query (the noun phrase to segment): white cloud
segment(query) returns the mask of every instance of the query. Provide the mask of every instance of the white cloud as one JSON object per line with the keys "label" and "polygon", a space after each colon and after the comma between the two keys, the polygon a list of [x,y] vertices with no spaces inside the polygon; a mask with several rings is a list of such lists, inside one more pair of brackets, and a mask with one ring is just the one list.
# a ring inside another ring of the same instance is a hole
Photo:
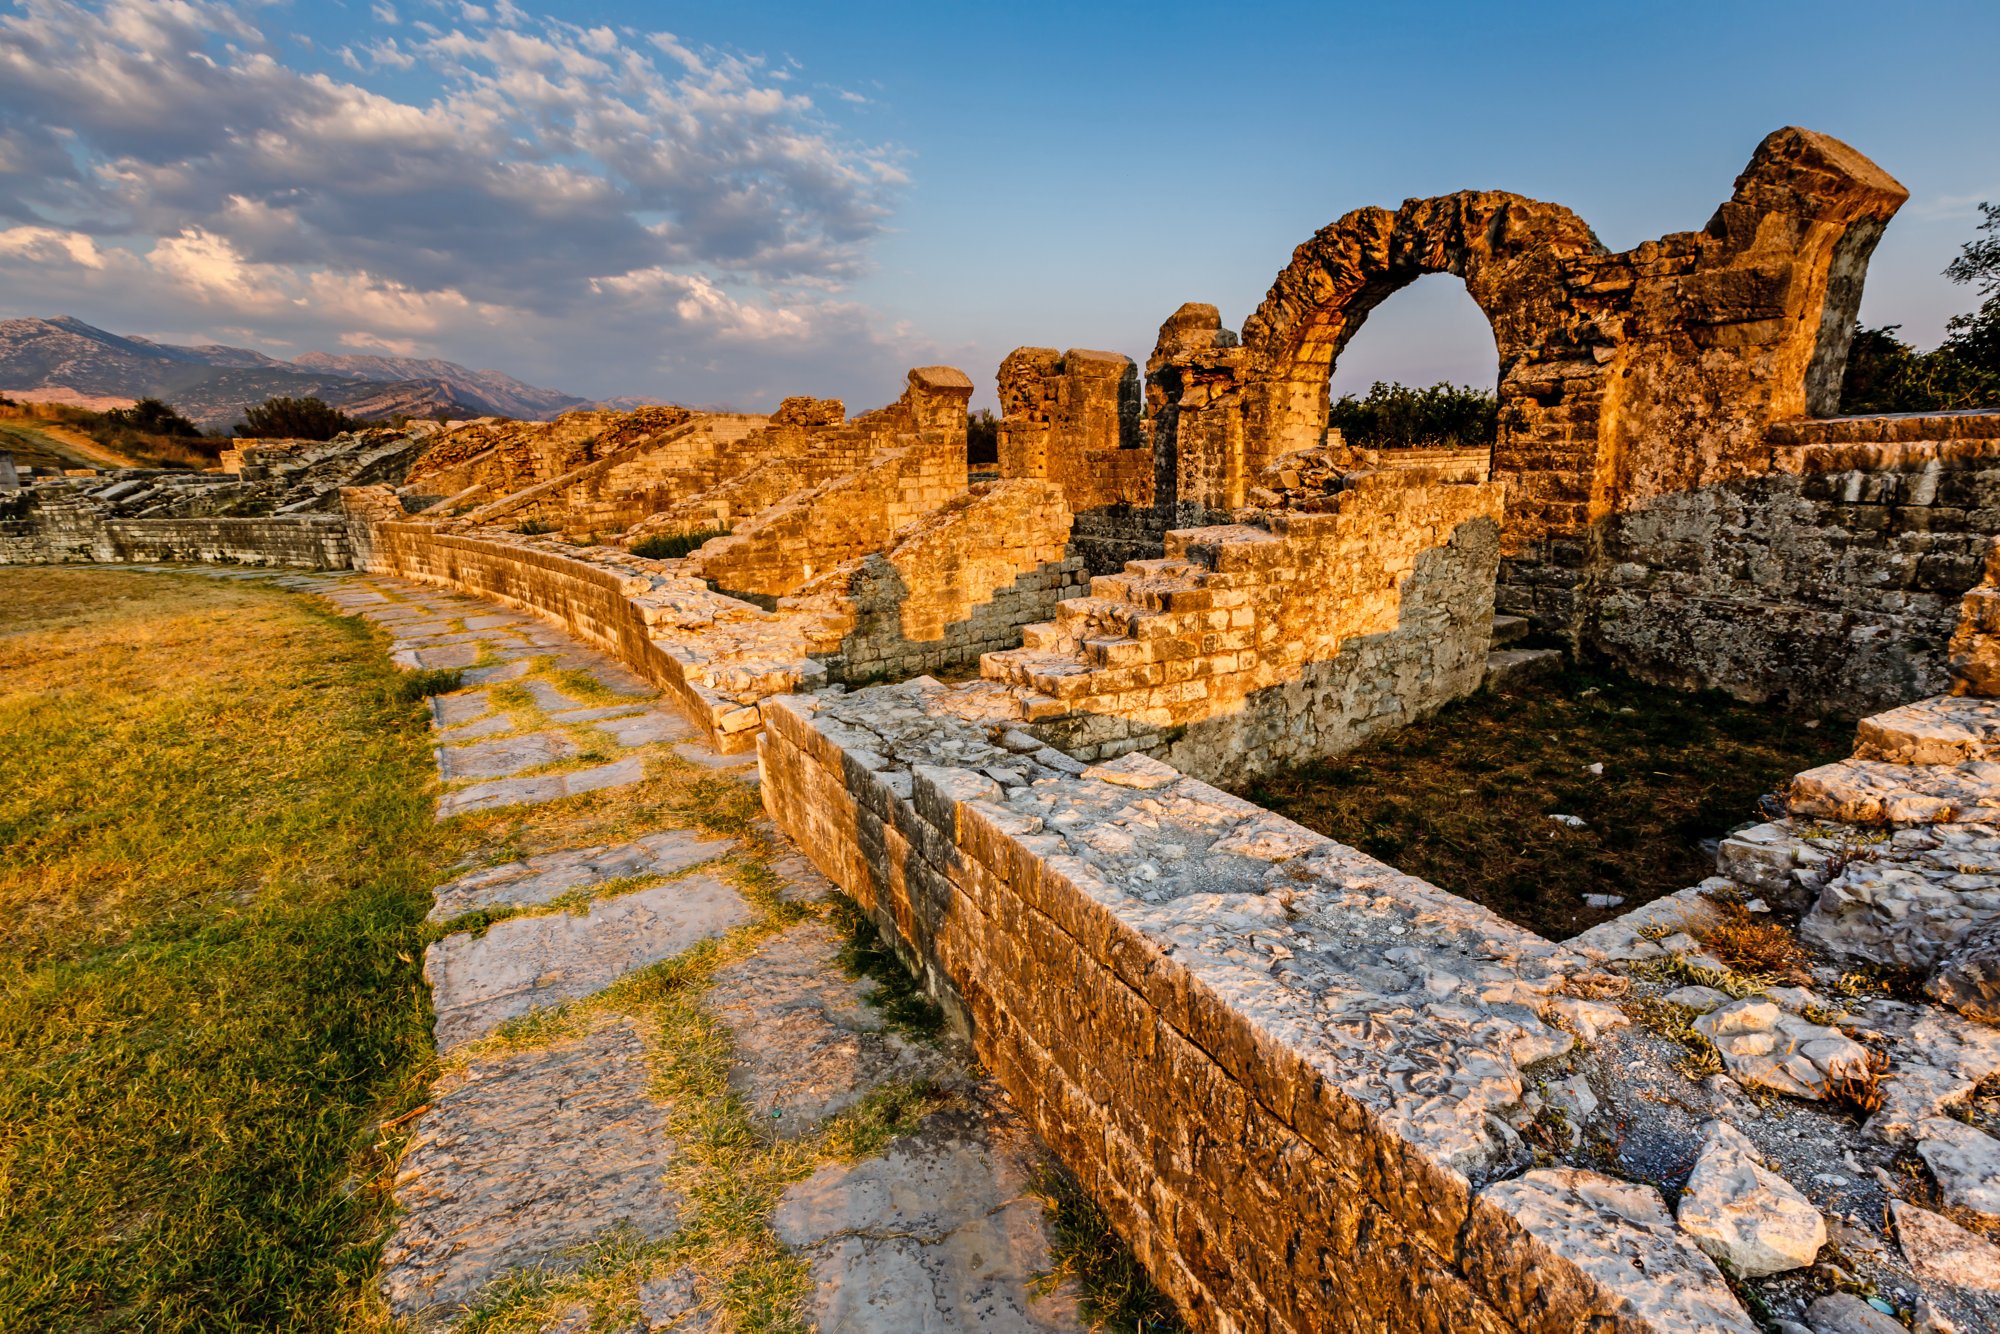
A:
{"label": "white cloud", "polygon": [[[20,0],[0,17],[0,288],[60,310],[65,275],[81,300],[124,301],[135,310],[199,309],[232,326],[265,329],[270,342],[381,338],[450,356],[460,343],[534,349],[552,377],[574,376],[585,392],[662,391],[661,368],[715,367],[726,380],[760,382],[771,364],[885,367],[909,354],[838,291],[861,271],[909,174],[897,150],[850,141],[807,96],[753,56],[695,48],[670,33],[633,33],[529,16],[510,3],[459,6],[450,22],[410,21],[379,0],[373,18],[397,33],[359,31],[331,69],[295,68],[256,27],[257,0]],[[716,365],[715,347],[777,358],[752,369]],[[690,385],[674,391],[710,400],[735,391]],[[395,94],[368,85],[385,70],[398,75]],[[405,92],[414,74],[433,89],[418,99]]]}

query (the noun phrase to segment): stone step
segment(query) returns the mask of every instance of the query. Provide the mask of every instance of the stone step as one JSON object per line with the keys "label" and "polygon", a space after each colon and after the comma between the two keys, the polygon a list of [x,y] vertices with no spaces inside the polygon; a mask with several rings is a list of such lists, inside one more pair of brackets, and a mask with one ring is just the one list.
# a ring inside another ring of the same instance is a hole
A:
{"label": "stone step", "polygon": [[1530,623],[1526,617],[1501,614],[1495,614],[1491,621],[1492,632],[1491,648],[1500,649],[1519,642],[1529,633]]}
{"label": "stone step", "polygon": [[1051,653],[1067,653],[1076,651],[1078,640],[1062,624],[1047,622],[1026,624],[1022,628],[1022,648],[1029,651]]}
{"label": "stone step", "polygon": [[1859,758],[1838,761],[1795,776],[1786,798],[1792,815],[1857,824],[1888,823],[1903,826],[1953,822],[1991,822],[2000,818],[2000,762],[1971,761],[1955,765],[1909,765]]}
{"label": "stone step", "polygon": [[1181,558],[1150,558],[1129,560],[1124,565],[1125,573],[1149,578],[1192,576],[1209,572],[1207,566]]}
{"label": "stone step", "polygon": [[1092,667],[1109,668],[1140,665],[1152,661],[1155,641],[1136,639],[1112,639],[1098,638],[1084,641],[1080,646],[1082,661]]}
{"label": "stone step", "polygon": [[1061,682],[1090,674],[1095,669],[1071,655],[1040,652],[1024,649],[1013,649],[988,653],[981,656],[981,672],[984,677],[1030,688],[1044,694],[1061,698],[1067,693],[1074,695],[1075,686],[1065,688]]}
{"label": "stone step", "polygon": [[1517,688],[1554,675],[1563,667],[1563,654],[1557,649],[1502,649],[1488,653],[1484,685],[1488,690],[1504,690]]}
{"label": "stone step", "polygon": [[1195,574],[1184,576],[1143,576],[1131,574],[1095,575],[1091,580],[1091,596],[1110,602],[1127,604],[1133,607],[1154,611],[1166,610],[1172,607],[1175,594],[1185,595],[1199,591],[1198,577],[1207,572],[1198,570]]}
{"label": "stone step", "polygon": [[1058,603],[1056,625],[1073,638],[1098,637],[1092,630],[1108,630],[1117,634],[1129,634],[1143,612],[1130,603],[1092,595],[1066,599]]}
{"label": "stone step", "polygon": [[2000,700],[1973,697],[1937,696],[1908,704],[1862,720],[1858,725],[1854,758],[1906,765],[1954,765],[1972,761],[2000,759]]}

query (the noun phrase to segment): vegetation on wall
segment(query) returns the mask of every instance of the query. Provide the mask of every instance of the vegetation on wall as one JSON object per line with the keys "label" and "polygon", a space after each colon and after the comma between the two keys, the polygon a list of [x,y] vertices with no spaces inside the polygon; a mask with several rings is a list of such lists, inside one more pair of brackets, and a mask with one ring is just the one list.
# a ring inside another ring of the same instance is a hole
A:
{"label": "vegetation on wall", "polygon": [[1951,318],[1942,344],[1928,352],[1918,351],[1897,337],[1897,324],[1856,330],[1842,386],[1841,411],[1847,413],[1921,412],[2000,407],[2000,204],[1982,203],[1978,233],[1944,271],[1953,282],[1974,287],[1983,299],[1977,310]]}
{"label": "vegetation on wall", "polygon": [[689,532],[669,534],[655,534],[639,539],[629,547],[632,554],[649,559],[676,559],[684,557],[714,538],[728,535],[729,530],[724,528],[707,528]]}
{"label": "vegetation on wall", "polygon": [[1494,392],[1442,382],[1427,388],[1412,388],[1399,383],[1376,381],[1363,399],[1347,394],[1331,404],[1328,427],[1339,430],[1346,444],[1366,448],[1453,447],[1491,445],[1497,433],[1498,403]]}

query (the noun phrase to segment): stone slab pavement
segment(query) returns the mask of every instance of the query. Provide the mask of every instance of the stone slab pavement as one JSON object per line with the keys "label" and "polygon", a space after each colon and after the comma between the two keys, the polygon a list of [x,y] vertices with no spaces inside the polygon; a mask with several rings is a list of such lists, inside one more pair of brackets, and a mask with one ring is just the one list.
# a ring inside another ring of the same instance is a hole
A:
{"label": "stone slab pavement", "polygon": [[[692,1206],[667,1184],[682,1169],[675,1129],[693,1111],[661,1098],[659,1075],[679,1054],[661,1049],[643,1004],[625,1011],[600,999],[621,977],[738,930],[756,938],[716,972],[703,1002],[734,1048],[727,1089],[768,1144],[804,1141],[891,1085],[951,1089],[951,1107],[860,1163],[829,1161],[787,1191],[768,1224],[810,1269],[808,1316],[823,1329],[872,1333],[1082,1329],[1072,1294],[1042,1294],[1034,1277],[1050,1264],[1041,1206],[1028,1187],[1039,1150],[960,1047],[895,1031],[868,998],[873,986],[841,969],[841,937],[822,912],[830,885],[764,820],[741,840],[675,827],[465,869],[436,888],[429,921],[445,929],[465,913],[484,913],[483,930],[449,932],[425,953],[443,1069],[413,1125],[393,1180],[398,1216],[382,1258],[381,1293],[391,1315],[418,1329],[445,1328],[477,1309],[501,1330],[711,1330],[765,1313],[729,1312],[726,1277],[673,1258],[674,1236]],[[430,702],[440,776],[438,818],[559,801],[580,792],[641,782],[660,765],[692,764],[736,782],[756,782],[755,755],[719,757],[649,686],[617,663],[530,616],[447,591],[390,578],[196,567],[158,567],[264,582],[319,597],[386,630],[399,665],[463,670],[463,686]],[[662,1256],[611,1309],[598,1288],[565,1290],[562,1279],[612,1237]],[[550,1009],[577,1016],[543,1038],[494,1036],[506,1020]],[[505,1279],[524,1270],[545,1276],[549,1295],[509,1307]],[[753,865],[768,894],[754,902],[733,872]],[[770,905],[808,905],[801,920],[772,918]]]}

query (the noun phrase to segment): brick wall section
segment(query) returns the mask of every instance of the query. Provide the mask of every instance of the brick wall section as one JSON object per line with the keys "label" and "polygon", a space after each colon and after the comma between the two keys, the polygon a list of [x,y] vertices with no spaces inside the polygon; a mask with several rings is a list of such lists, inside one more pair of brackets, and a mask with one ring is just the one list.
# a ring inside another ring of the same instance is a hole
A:
{"label": "brick wall section", "polygon": [[1980,577],[1989,538],[2000,531],[2000,439],[1964,434],[1945,439],[1905,438],[1915,433],[2000,431],[2000,414],[1946,418],[1843,419],[1795,425],[1773,439],[1774,472],[1662,496],[1600,522],[1578,537],[1539,543],[1503,565],[1497,607],[1643,678],[1685,688],[1710,687],[1807,711],[1860,715],[1943,691],[1948,685],[1947,644],[1957,623],[1961,599]]}
{"label": "brick wall section", "polygon": [[1060,489],[1048,482],[1013,480],[977,484],[963,496],[899,532],[892,548],[847,562],[816,577],[779,604],[780,610],[817,617],[825,627],[821,640],[832,679],[850,681],[893,679],[952,668],[977,660],[985,652],[1019,646],[1024,625],[1049,618],[1062,600],[1086,591],[1082,563],[1066,556],[1070,517]]}
{"label": "brick wall section", "polygon": [[317,569],[346,569],[351,563],[347,526],[341,518],[321,515],[286,517],[110,518],[97,504],[53,490],[44,495],[39,489],[14,491],[0,506],[0,564],[32,564],[80,561],[114,563],[196,562]]}
{"label": "brick wall section", "polygon": [[982,675],[1043,697],[1027,705],[1038,732],[1083,759],[1107,758],[1138,749],[1200,776],[1236,782],[1270,769],[1346,750],[1378,731],[1398,727],[1478,688],[1484,674],[1505,487],[1491,483],[1449,484],[1421,471],[1357,476],[1328,513],[1272,515],[1269,528],[1225,526],[1169,532],[1166,558],[1092,580],[1092,596],[1064,603],[1056,621],[1027,629],[1022,650],[989,654]]}
{"label": "brick wall section", "polygon": [[730,535],[708,542],[690,562],[702,576],[726,592],[774,598],[797,591],[817,574],[841,563],[891,546],[897,531],[967,493],[963,431],[956,440],[912,441],[843,476],[792,496],[736,526]]}
{"label": "brick wall section", "polygon": [[[1154,762],[1132,756],[1095,770],[955,712],[963,694],[920,682],[833,698],[772,700],[759,748],[763,800],[774,821],[906,949],[1036,1132],[1082,1181],[1153,1276],[1201,1331],[1609,1331],[1751,1332],[1714,1267],[1674,1230],[1655,1193],[1640,1187],[1659,1220],[1649,1227],[1591,1215],[1577,1199],[1545,1197],[1536,1178],[1484,1187],[1507,1156],[1492,1117],[1521,1096],[1520,1067],[1547,1033],[1535,1008],[1565,1003],[1555,948],[1493,915]],[[1638,1255],[1629,1285],[1602,1277]],[[1555,1202],[1548,1215],[1523,1207],[1522,1198]]]}

